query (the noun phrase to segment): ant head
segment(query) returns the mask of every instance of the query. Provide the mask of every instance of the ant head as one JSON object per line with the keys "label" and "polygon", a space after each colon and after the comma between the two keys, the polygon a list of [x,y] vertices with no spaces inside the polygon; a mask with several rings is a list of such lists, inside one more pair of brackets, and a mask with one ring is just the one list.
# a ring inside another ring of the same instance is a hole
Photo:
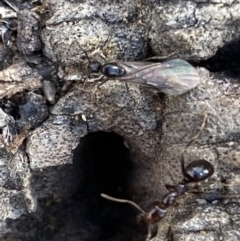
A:
{"label": "ant head", "polygon": [[180,160],[181,161],[181,165],[182,171],[184,178],[183,177],[183,182],[187,184],[187,183],[194,182],[199,182],[204,180],[208,178],[214,173],[214,169],[212,165],[212,164],[205,160],[198,160],[192,161],[185,169],[184,164],[184,157],[182,156]]}

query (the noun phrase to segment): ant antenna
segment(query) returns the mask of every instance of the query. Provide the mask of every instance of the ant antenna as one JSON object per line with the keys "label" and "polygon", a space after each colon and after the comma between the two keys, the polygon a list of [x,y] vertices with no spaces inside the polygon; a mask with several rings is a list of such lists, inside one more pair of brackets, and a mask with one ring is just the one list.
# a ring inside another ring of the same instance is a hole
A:
{"label": "ant antenna", "polygon": [[204,116],[202,124],[199,131],[198,132],[189,142],[185,147],[185,149],[191,145],[199,136],[203,130],[206,124],[208,116],[207,111],[204,111],[203,116]]}
{"label": "ant antenna", "polygon": [[180,157],[180,161],[182,174],[184,177],[186,175],[185,170],[184,160],[184,156],[183,153]]}
{"label": "ant antenna", "polygon": [[103,193],[99,194],[102,195],[100,196],[111,201],[113,201],[121,203],[127,203],[133,206],[138,209],[141,213],[145,214],[145,211],[134,202],[129,200],[124,199],[120,199],[112,197]]}

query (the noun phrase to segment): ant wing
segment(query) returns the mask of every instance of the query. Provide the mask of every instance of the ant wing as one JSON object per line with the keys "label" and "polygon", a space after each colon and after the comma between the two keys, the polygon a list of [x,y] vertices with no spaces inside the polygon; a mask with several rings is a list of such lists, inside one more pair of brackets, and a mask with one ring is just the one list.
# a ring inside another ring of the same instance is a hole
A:
{"label": "ant wing", "polygon": [[199,75],[197,69],[195,68],[187,62],[181,59],[174,59],[166,61],[160,63],[144,62],[121,62],[117,64],[122,67],[126,70],[126,75],[119,77],[118,80],[123,81],[130,83],[142,85],[148,87],[152,86],[157,88],[161,91],[170,95],[179,95],[184,93],[200,84],[201,80]]}

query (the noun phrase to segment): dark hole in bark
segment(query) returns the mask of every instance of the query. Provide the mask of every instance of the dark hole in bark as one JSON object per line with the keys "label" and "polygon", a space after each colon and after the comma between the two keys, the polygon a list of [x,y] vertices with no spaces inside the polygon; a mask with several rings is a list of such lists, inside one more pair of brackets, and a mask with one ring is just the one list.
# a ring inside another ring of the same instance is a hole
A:
{"label": "dark hole in bark", "polygon": [[133,240],[136,235],[136,222],[135,218],[137,213],[134,208],[126,204],[115,203],[100,197],[100,193],[104,193],[119,198],[132,199],[132,194],[130,189],[133,167],[133,165],[130,159],[129,151],[124,144],[124,138],[114,133],[99,131],[100,132],[90,133],[81,139],[80,143],[74,152],[74,162],[79,172],[79,192],[78,196],[81,197],[81,201],[84,206],[84,215],[82,218],[81,222],[87,222],[93,227],[86,227],[90,233],[95,229],[94,233],[90,239],[93,240]]}
{"label": "dark hole in bark", "polygon": [[127,190],[130,184],[132,171],[133,166],[130,160],[129,151],[124,144],[124,138],[112,132],[111,133],[100,131],[99,132],[91,133],[87,134],[84,138],[81,139],[80,143],[75,150],[73,158],[74,164],[79,170],[81,175],[79,175],[80,188],[80,192],[86,195],[94,195],[99,196],[99,193],[104,192],[110,195],[120,195]]}
{"label": "dark hole in bark", "polygon": [[223,47],[219,48],[215,55],[207,60],[201,61],[199,63],[195,64],[200,67],[204,67],[210,71],[211,72],[224,72],[227,76],[232,77],[239,77],[240,71],[240,57],[239,59],[240,53],[240,39],[238,39],[225,44]]}
{"label": "dark hole in bark", "polygon": [[[65,194],[61,201],[56,202],[53,193],[49,193],[49,198],[40,199],[38,211],[27,216],[23,216],[17,220],[8,220],[8,225],[14,233],[15,237],[23,238],[23,240],[40,241],[64,241],[108,241],[135,241],[144,240],[147,232],[147,227],[145,223],[136,223],[136,217],[139,213],[131,205],[113,202],[100,197],[100,193],[104,192],[109,195],[119,198],[132,199],[135,191],[131,189],[131,182],[133,174],[133,164],[130,159],[130,152],[124,144],[124,138],[114,133],[99,131],[100,132],[90,133],[81,139],[79,144],[73,154],[73,165],[66,165],[56,169],[56,167],[43,171],[51,173],[49,175],[59,175],[60,177],[56,184],[56,193],[61,191]],[[42,172],[34,173],[36,181],[41,178]],[[38,186],[41,190],[46,189],[49,184],[46,182],[42,186]]]}

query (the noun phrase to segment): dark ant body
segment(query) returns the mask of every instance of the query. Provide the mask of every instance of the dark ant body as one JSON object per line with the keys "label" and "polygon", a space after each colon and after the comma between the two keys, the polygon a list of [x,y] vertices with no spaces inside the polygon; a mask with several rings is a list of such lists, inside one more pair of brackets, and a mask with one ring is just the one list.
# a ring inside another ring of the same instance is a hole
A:
{"label": "dark ant body", "polygon": [[126,74],[126,70],[120,66],[119,66],[115,63],[109,63],[102,65],[100,69],[101,73],[108,77],[120,77],[125,75]]}
{"label": "dark ant body", "polygon": [[214,173],[214,169],[212,165],[208,161],[204,160],[196,160],[189,163],[185,168],[184,161],[184,157],[185,156],[181,155],[180,161],[183,178],[181,182],[174,186],[166,184],[165,187],[170,191],[164,195],[161,201],[155,201],[148,207],[146,212],[140,208],[137,204],[131,201],[127,200],[114,198],[109,196],[105,194],[101,194],[102,197],[117,202],[128,203],[132,205],[141,211],[143,217],[149,226],[149,233],[148,237],[152,237],[151,232],[153,225],[162,220],[165,216],[167,212],[167,208],[172,207],[177,205],[177,200],[182,197],[190,193],[196,193],[197,191],[196,187],[191,187],[187,184],[192,183],[197,183],[203,181],[208,178]]}
{"label": "dark ant body", "polygon": [[148,224],[153,224],[160,221],[166,214],[166,209],[177,204],[177,200],[187,194],[196,192],[196,187],[189,187],[188,184],[191,183],[201,182],[209,177],[213,174],[214,170],[213,166],[208,162],[204,160],[198,160],[192,161],[185,169],[184,164],[184,157],[182,156],[180,160],[183,177],[183,180],[175,186],[170,185],[166,184],[165,186],[170,192],[164,195],[161,201],[155,202],[148,207],[148,212],[143,215]]}

